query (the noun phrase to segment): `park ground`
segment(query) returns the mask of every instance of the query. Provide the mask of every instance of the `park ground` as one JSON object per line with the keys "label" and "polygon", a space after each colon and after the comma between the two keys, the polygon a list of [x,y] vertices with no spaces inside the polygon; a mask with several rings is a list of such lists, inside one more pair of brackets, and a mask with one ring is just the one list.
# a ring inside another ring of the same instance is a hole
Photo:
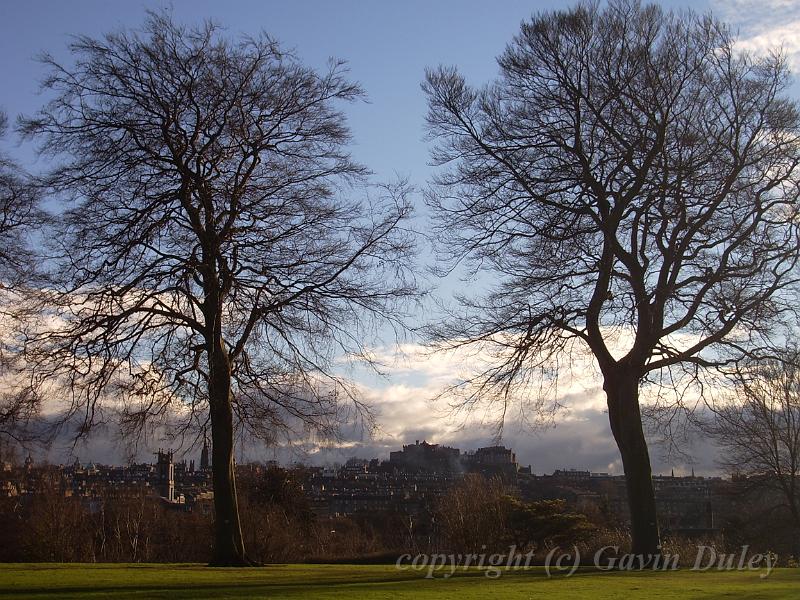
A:
{"label": "park ground", "polygon": [[591,600],[622,599],[712,599],[719,598],[771,600],[800,598],[800,569],[778,569],[762,580],[757,572],[695,572],[687,571],[636,573],[581,571],[570,577],[548,577],[542,568],[503,573],[498,579],[488,579],[482,571],[460,572],[450,579],[427,579],[417,571],[399,571],[392,565],[279,565],[257,568],[213,569],[197,565],[166,565],[144,564],[128,565],[0,564],[0,598],[146,598],[193,599],[208,598],[343,599],[451,599],[455,600],[496,599],[510,600],[587,598]]}

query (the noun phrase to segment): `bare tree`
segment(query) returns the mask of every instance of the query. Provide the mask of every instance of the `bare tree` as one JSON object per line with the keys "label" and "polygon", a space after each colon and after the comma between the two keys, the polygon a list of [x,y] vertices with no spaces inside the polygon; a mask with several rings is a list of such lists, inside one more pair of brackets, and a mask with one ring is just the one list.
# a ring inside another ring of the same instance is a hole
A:
{"label": "bare tree", "polygon": [[487,549],[491,551],[501,551],[506,541],[506,527],[510,505],[508,496],[510,491],[507,485],[499,478],[488,479],[479,474],[468,474],[440,498],[435,510],[436,524],[447,545],[445,549],[449,552],[480,552]]}
{"label": "bare tree", "polygon": [[[0,319],[2,323],[0,334],[0,374],[6,381],[0,396],[0,437],[11,438],[20,441],[28,439],[27,431],[35,415],[36,404],[28,392],[7,384],[16,376],[19,366],[16,362],[17,354],[12,333],[15,329],[14,311],[9,309],[19,301],[20,295],[25,293],[26,287],[34,282],[35,254],[32,249],[32,241],[46,220],[44,211],[40,207],[39,194],[33,181],[15,160],[0,151]],[[7,115],[0,110],[0,140],[6,136],[8,125]]]}
{"label": "bare tree", "polygon": [[66,205],[50,237],[50,286],[43,288],[35,314],[44,316],[30,327],[24,350],[38,392],[67,397],[62,422],[76,423],[78,436],[119,411],[125,431],[134,432],[172,412],[183,419],[181,433],[201,430],[210,420],[215,516],[213,565],[247,564],[239,520],[234,472],[234,430],[274,442],[281,431],[295,427],[302,435],[334,435],[345,418],[344,410],[363,407],[335,366],[342,354],[362,353],[380,323],[399,324],[403,303],[416,293],[410,267],[411,238],[403,224],[410,210],[403,184],[369,194],[365,186],[367,173],[345,150],[351,138],[337,103],[361,98],[362,90],[347,79],[344,63],[334,61],[323,74],[308,68],[266,36],[230,41],[212,24],[186,29],[160,13],[150,14],[141,31],[122,31],[97,39],[79,37],[69,46],[75,61],[68,66],[44,55],[50,73],[43,86],[53,98],[34,116],[21,120],[21,130],[55,166],[43,181]]}
{"label": "bare tree", "polygon": [[[483,400],[501,402],[504,418],[510,402],[533,389],[539,377],[551,377],[573,350],[588,349],[602,374],[611,428],[621,454],[632,517],[632,552],[656,556],[660,544],[648,446],[643,431],[639,393],[642,382],[686,375],[693,377],[766,340],[771,322],[793,308],[798,250],[798,178],[800,117],[796,105],[782,95],[787,85],[787,68],[779,55],[760,57],[736,52],[730,30],[710,17],[668,13],[656,6],[621,0],[603,8],[592,2],[564,11],[541,14],[526,23],[499,59],[500,78],[482,89],[471,88],[454,68],[431,69],[423,86],[429,100],[428,127],[436,146],[432,158],[441,167],[430,193],[446,268],[463,267],[469,277],[482,271],[489,293],[462,297],[447,324],[433,328],[431,342],[448,348],[465,346],[484,351],[491,364],[457,386],[467,407]],[[552,411],[545,397],[527,396],[529,410]]]}
{"label": "bare tree", "polygon": [[[0,284],[4,290],[15,287],[21,283],[21,279],[32,270],[32,253],[30,245],[30,237],[44,220],[44,214],[40,208],[36,188],[33,183],[16,161],[0,152]],[[6,114],[0,110],[0,139],[5,137],[8,127],[8,119]]]}
{"label": "bare tree", "polygon": [[789,347],[780,354],[780,359],[750,361],[736,369],[734,379],[735,394],[714,411],[714,417],[709,432],[722,448],[723,464],[734,473],[747,476],[757,482],[761,493],[771,490],[777,493],[789,515],[794,528],[795,552],[800,544],[800,349]]}

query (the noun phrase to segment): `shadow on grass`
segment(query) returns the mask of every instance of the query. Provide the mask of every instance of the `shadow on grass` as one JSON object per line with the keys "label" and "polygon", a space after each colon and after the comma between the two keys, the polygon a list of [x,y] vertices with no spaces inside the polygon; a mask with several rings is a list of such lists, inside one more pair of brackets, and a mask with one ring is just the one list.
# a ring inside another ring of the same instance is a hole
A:
{"label": "shadow on grass", "polygon": [[[19,569],[10,568],[6,571],[31,572],[51,571],[24,582],[11,582],[15,587],[0,588],[0,598],[12,599],[57,597],[62,598],[167,598],[176,600],[219,597],[232,598],[274,597],[287,598],[316,598],[322,596],[332,598],[385,597],[396,594],[405,597],[435,597],[448,590],[448,597],[462,597],[462,591],[471,598],[481,590],[485,593],[496,584],[495,592],[500,592],[503,587],[549,580],[543,568],[503,571],[499,579],[488,578],[485,570],[456,571],[450,579],[442,576],[450,570],[435,572],[435,581],[425,578],[426,571],[379,571],[363,570],[356,566],[350,570],[344,565],[338,565],[335,572],[278,565],[254,568],[218,569],[195,565],[177,565],[169,567],[160,565],[94,565],[81,569],[64,565],[20,565]],[[571,577],[555,573],[551,581],[582,580],[620,573],[581,568]],[[64,581],[62,585],[54,583],[59,571],[81,576],[79,580]],[[628,573],[636,579],[658,577],[659,573]]]}

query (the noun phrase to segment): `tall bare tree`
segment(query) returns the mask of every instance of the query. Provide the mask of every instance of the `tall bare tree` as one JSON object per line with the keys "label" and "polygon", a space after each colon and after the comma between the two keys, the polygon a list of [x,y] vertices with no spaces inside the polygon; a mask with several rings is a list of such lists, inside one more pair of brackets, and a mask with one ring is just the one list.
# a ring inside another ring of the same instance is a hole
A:
{"label": "tall bare tree", "polygon": [[[432,343],[449,347],[484,349],[491,365],[461,382],[466,402],[498,401],[505,407],[542,375],[551,376],[571,350],[588,349],[601,371],[612,433],[620,450],[632,518],[632,550],[639,555],[657,555],[660,542],[647,441],[642,431],[641,382],[686,372],[692,377],[765,340],[771,320],[793,308],[798,250],[798,179],[800,119],[796,104],[785,97],[788,69],[779,55],[759,57],[737,52],[730,31],[711,17],[668,13],[657,6],[619,0],[604,7],[590,2],[566,11],[539,14],[526,23],[498,60],[500,79],[481,89],[470,87],[455,69],[441,67],[428,73],[424,88],[429,100],[428,126],[439,171],[430,193],[446,266],[463,265],[469,275],[482,271],[489,290],[483,297],[465,296],[446,325],[433,328]],[[526,397],[536,410],[552,410],[544,397]]]}
{"label": "tall bare tree", "polygon": [[[0,151],[0,318],[2,325],[0,332],[0,374],[7,384],[18,370],[12,332],[15,328],[12,307],[18,302],[20,294],[24,294],[26,287],[34,282],[35,262],[33,243],[40,229],[46,221],[46,215],[40,206],[38,188],[17,161]],[[20,440],[27,439],[26,431],[35,417],[36,405],[27,391],[4,385],[0,397],[0,437]],[[8,119],[5,112],[0,111],[0,139],[5,138],[8,128]]]}
{"label": "tall bare tree", "polygon": [[76,424],[81,436],[116,410],[126,430],[135,431],[170,412],[183,417],[184,428],[202,428],[210,420],[215,518],[213,565],[246,565],[234,476],[234,428],[270,440],[288,426],[307,433],[335,434],[344,411],[360,401],[334,367],[342,354],[362,352],[379,322],[399,323],[403,303],[416,293],[410,270],[411,239],[403,224],[410,210],[404,185],[367,193],[365,171],[345,150],[351,137],[337,104],[361,98],[362,90],[348,79],[340,61],[321,74],[305,66],[266,36],[231,41],[212,24],[193,29],[179,26],[163,13],[150,14],[141,30],[116,32],[99,39],[79,37],[69,46],[75,61],[66,65],[44,55],[49,74],[43,85],[52,98],[35,116],[21,120],[21,130],[55,165],[43,180],[65,207],[50,237],[51,283],[39,298],[42,319],[30,327],[24,351],[40,396],[48,391],[68,398],[62,419]]}
{"label": "tall bare tree", "polygon": [[734,394],[716,407],[709,432],[722,448],[723,463],[731,472],[750,477],[757,483],[761,492],[771,490],[777,493],[793,524],[795,545],[795,552],[800,546],[800,349],[789,346],[780,353],[777,358],[748,361],[737,368],[734,375]]}

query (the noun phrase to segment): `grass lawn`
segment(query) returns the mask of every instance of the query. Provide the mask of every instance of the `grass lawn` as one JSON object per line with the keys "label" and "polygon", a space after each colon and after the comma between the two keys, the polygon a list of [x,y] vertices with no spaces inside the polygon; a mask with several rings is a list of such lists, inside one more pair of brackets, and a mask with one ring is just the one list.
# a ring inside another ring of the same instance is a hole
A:
{"label": "grass lawn", "polygon": [[0,598],[163,598],[168,599],[224,598],[405,599],[495,599],[509,600],[586,598],[590,600],[623,599],[706,599],[717,598],[746,599],[800,599],[800,569],[777,569],[768,578],[760,579],[758,572],[724,572],[608,573],[582,571],[568,578],[562,576],[549,579],[541,568],[505,573],[498,579],[489,579],[481,572],[459,572],[451,579],[424,579],[420,572],[395,570],[394,566],[306,565],[283,565],[241,569],[213,569],[196,565],[106,565],[0,564]]}

